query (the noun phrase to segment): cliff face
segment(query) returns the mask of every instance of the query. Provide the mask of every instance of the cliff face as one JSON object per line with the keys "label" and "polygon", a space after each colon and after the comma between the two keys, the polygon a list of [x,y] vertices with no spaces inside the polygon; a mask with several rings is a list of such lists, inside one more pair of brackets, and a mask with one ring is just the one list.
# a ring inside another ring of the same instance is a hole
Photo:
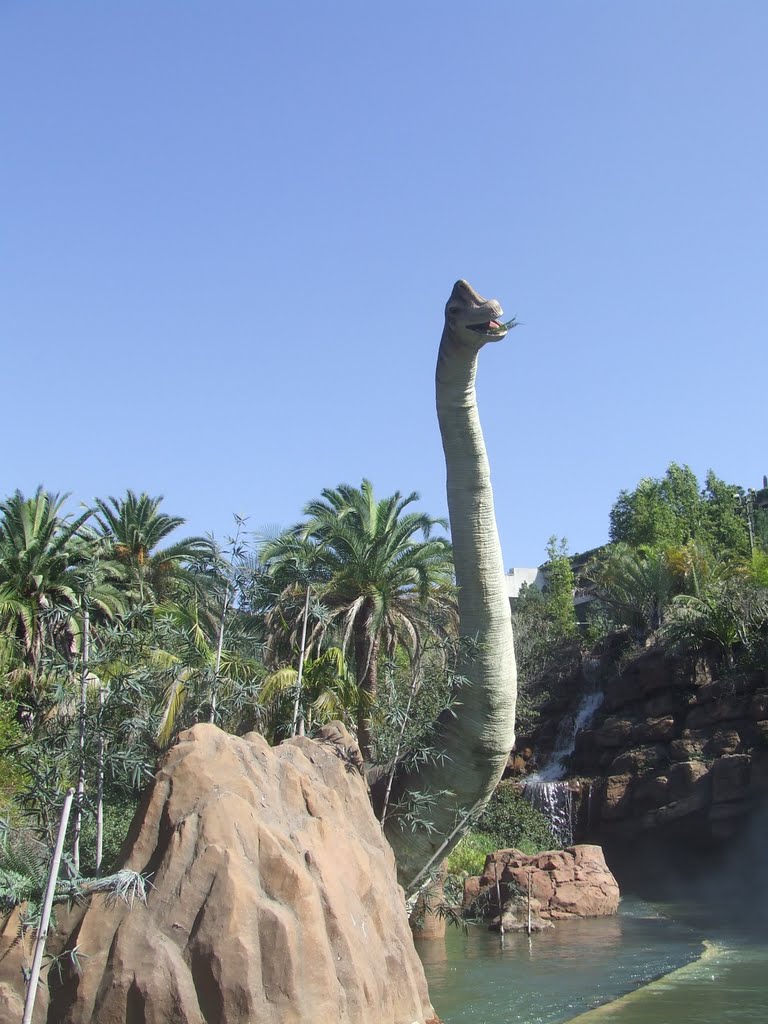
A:
{"label": "cliff face", "polygon": [[671,840],[684,851],[714,849],[737,834],[768,793],[768,680],[764,671],[722,677],[711,657],[681,658],[652,647],[607,679],[603,703],[589,727],[578,735],[568,774],[582,779],[578,833],[610,846],[612,842],[631,843],[643,837]]}
{"label": "cliff face", "polygon": [[331,730],[327,742],[298,738],[271,749],[256,733],[239,739],[208,725],[199,725],[183,734],[166,758],[132,827],[126,867],[151,875],[152,888],[147,905],[121,906],[95,900],[67,940],[68,948],[77,947],[84,966],[81,975],[71,972],[53,986],[48,1020],[60,1024],[161,1024],[230,1024],[250,1022],[333,1024],[420,1024],[433,1017],[421,964],[415,951],[391,851],[372,812],[366,783],[357,769],[353,740],[341,729]]}

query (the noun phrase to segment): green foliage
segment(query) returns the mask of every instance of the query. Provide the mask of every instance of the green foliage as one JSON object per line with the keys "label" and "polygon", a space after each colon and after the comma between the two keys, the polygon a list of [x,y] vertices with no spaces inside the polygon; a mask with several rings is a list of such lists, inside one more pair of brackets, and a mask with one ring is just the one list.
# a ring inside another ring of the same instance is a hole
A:
{"label": "green foliage", "polygon": [[470,830],[459,842],[449,855],[448,860],[448,873],[454,875],[464,874],[474,876],[482,874],[487,855],[499,848],[496,836],[475,830]]}
{"label": "green foliage", "polygon": [[634,547],[644,546],[662,548],[679,547],[694,541],[716,551],[728,551],[738,555],[746,555],[749,551],[749,536],[742,488],[727,484],[709,470],[704,487],[701,491],[696,476],[688,466],[681,466],[672,462],[663,478],[643,478],[632,492],[622,490],[610,513],[610,532],[612,541],[621,542]]}
{"label": "green foliage", "polygon": [[547,818],[543,813],[531,806],[513,784],[502,782],[497,788],[483,813],[475,824],[475,829],[491,836],[498,844],[496,848],[516,848],[529,855],[543,850],[554,849],[558,845]]}
{"label": "green foliage", "polygon": [[716,649],[730,668],[739,663],[745,668],[764,665],[768,651],[768,588],[754,581],[749,574],[736,568],[725,568],[722,572],[709,575],[697,589],[697,593],[679,595],[674,600],[672,610],[663,632],[664,639],[673,644],[686,648],[709,646]]}
{"label": "green foliage", "polygon": [[[128,796],[118,791],[114,793],[108,793],[105,801],[103,831],[103,851],[102,872],[109,873],[118,867],[118,857],[139,804],[139,798]],[[91,808],[91,813],[84,816],[81,837],[81,847],[83,851],[81,870],[84,875],[96,874],[95,858],[96,842],[96,818]]]}
{"label": "green foliage", "polygon": [[676,558],[674,550],[661,547],[640,546],[635,548],[623,543],[613,543],[587,567],[586,576],[593,582],[596,595],[616,626],[629,626],[639,636],[658,629],[663,622],[673,597],[682,587],[687,561]]}
{"label": "green foliage", "polygon": [[563,679],[571,673],[579,657],[579,642],[573,600],[575,583],[566,541],[551,537],[547,546],[548,561],[544,567],[548,579],[543,591],[533,586],[523,585],[516,601],[512,616],[518,674],[517,731],[524,734],[534,726],[540,709]]}
{"label": "green foliage", "polygon": [[298,588],[303,595],[310,585],[322,604],[325,613],[314,625],[309,636],[309,645],[318,649],[329,630],[335,630],[339,643],[354,668],[358,690],[370,699],[356,708],[358,740],[366,758],[373,755],[374,743],[370,709],[378,694],[378,674],[381,657],[392,657],[398,647],[408,652],[411,662],[418,658],[426,636],[438,629],[445,633],[453,615],[452,561],[450,545],[445,538],[431,536],[435,526],[445,526],[444,521],[406,510],[419,497],[415,492],[405,497],[398,492],[387,498],[376,500],[371,483],[364,479],[359,489],[346,484],[322,491],[322,498],[309,502],[304,509],[307,519],[264,546],[262,556],[286,594]]}
{"label": "green foliage", "polygon": [[574,606],[575,579],[567,549],[567,541],[564,537],[559,540],[554,535],[549,538],[547,546],[547,561],[544,568],[546,575],[543,610],[545,617],[549,619],[557,636],[563,639],[572,638],[576,632],[576,622]]}

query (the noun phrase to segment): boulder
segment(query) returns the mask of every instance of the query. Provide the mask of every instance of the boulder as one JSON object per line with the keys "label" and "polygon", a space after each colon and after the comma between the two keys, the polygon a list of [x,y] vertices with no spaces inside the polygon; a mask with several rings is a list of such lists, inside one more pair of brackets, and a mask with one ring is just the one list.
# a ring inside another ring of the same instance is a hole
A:
{"label": "boulder", "polygon": [[601,814],[604,819],[616,819],[625,816],[629,813],[631,800],[630,789],[633,777],[629,774],[609,776],[606,780]]}
{"label": "boulder", "polygon": [[95,900],[67,941],[70,948],[76,945],[85,965],[80,975],[69,972],[52,988],[50,1018],[61,1024],[161,1024],[247,1024],[304,1024],[409,1024],[434,1018],[421,963],[415,951],[401,889],[397,886],[394,857],[374,816],[353,741],[342,729],[336,743],[297,738],[273,749],[255,732],[239,739],[203,723],[182,734],[164,760],[131,828],[126,866],[151,876],[152,888],[146,905],[122,906]]}
{"label": "boulder", "polygon": [[708,781],[709,767],[701,761],[692,760],[679,762],[672,765],[669,771],[670,795],[671,799],[675,801],[687,798],[697,789],[703,790]]}
{"label": "boulder", "polygon": [[737,801],[745,798],[749,784],[751,760],[749,755],[739,754],[723,755],[715,761],[712,770],[712,798],[714,803]]}
{"label": "boulder", "polygon": [[676,725],[674,717],[669,715],[658,717],[648,718],[636,727],[634,738],[636,742],[644,743],[664,741],[673,739],[676,731]]}
{"label": "boulder", "polygon": [[[514,849],[497,851],[488,855],[483,874],[477,883],[467,879],[468,890],[479,895],[490,912],[498,915],[499,910],[496,892],[496,880],[498,876],[502,899],[502,914],[509,914],[511,929],[513,920],[520,920],[530,892],[539,916],[543,921],[612,915],[618,911],[619,897],[618,884],[606,864],[600,846],[576,845],[561,851],[550,851],[529,857]],[[506,930],[507,920],[502,918]]]}

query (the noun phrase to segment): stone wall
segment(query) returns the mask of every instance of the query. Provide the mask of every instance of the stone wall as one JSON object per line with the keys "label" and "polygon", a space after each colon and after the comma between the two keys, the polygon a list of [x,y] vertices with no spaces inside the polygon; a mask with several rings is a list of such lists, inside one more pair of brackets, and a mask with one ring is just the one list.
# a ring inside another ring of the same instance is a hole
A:
{"label": "stone wall", "polygon": [[764,671],[722,677],[714,658],[704,656],[692,659],[673,656],[656,647],[644,652],[606,682],[604,701],[590,728],[579,733],[568,773],[580,779],[579,832],[605,843],[615,839],[629,840],[647,833],[662,833],[689,847],[712,848],[735,836],[768,792],[768,682]]}

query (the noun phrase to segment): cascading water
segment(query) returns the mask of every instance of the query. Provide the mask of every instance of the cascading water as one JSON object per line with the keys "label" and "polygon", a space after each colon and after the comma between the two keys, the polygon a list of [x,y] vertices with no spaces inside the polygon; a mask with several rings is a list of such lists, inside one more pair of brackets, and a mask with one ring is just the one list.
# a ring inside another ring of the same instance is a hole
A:
{"label": "cascading water", "polygon": [[603,693],[595,691],[585,695],[573,716],[567,716],[561,725],[551,757],[540,771],[530,776],[524,784],[523,795],[532,806],[546,815],[560,847],[565,848],[573,843],[573,795],[568,782],[564,780],[568,759],[574,751],[578,732],[589,724],[603,699]]}

